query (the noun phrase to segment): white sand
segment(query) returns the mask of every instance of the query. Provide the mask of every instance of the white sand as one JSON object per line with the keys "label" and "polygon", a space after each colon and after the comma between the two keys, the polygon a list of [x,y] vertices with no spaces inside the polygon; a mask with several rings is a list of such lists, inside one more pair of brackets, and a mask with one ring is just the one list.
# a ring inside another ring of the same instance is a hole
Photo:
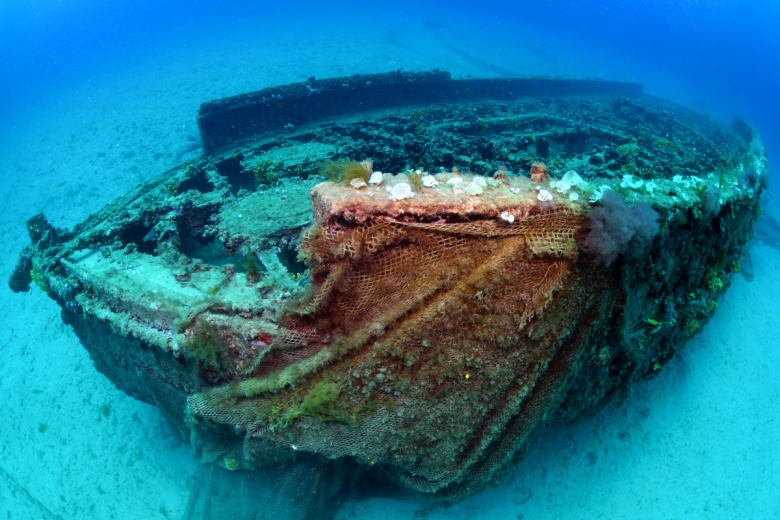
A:
{"label": "white sand", "polygon": [[[564,38],[549,39],[542,53],[532,31],[515,24],[496,32],[449,24],[446,34],[453,47],[479,60],[469,60],[443,45],[421,22],[422,16],[410,16],[404,23],[345,19],[346,33],[297,20],[275,35],[274,23],[240,26],[227,37],[175,35],[143,60],[105,65],[105,72],[62,87],[47,98],[32,101],[19,119],[1,123],[0,178],[2,189],[0,272],[6,277],[27,240],[23,222],[41,208],[56,226],[70,227],[140,182],[176,165],[176,156],[197,138],[196,111],[201,101],[307,78],[404,69],[442,68],[458,75],[490,76],[483,63],[495,64],[522,73],[566,74],[642,80],[639,66],[591,57],[587,67]],[[738,275],[712,321],[655,380],[639,384],[622,408],[608,408],[591,420],[547,430],[535,443],[507,483],[445,510],[385,499],[346,504],[338,518],[427,518],[431,519],[516,518],[742,518],[759,519],[780,518],[780,356],[777,294],[780,287],[780,251],[758,243],[751,250],[756,275],[752,284]],[[48,518],[45,509],[62,518],[179,519],[198,465],[187,446],[180,445],[156,409],[125,396],[98,372],[70,329],[61,323],[58,307],[35,287],[29,294],[12,294],[4,283],[0,285],[0,391],[3,419],[0,431],[0,515],[10,518]]]}

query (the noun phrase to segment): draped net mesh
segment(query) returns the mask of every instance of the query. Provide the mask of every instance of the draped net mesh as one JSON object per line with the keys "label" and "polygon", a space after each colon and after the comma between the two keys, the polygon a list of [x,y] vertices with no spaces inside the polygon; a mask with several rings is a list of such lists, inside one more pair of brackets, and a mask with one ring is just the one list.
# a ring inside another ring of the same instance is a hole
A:
{"label": "draped net mesh", "polygon": [[[311,268],[311,286],[306,296],[283,315],[281,332],[255,363],[246,381],[201,393],[189,398],[189,411],[203,433],[205,424],[228,426],[243,461],[250,466],[272,458],[289,459],[302,452],[318,454],[326,459],[350,459],[383,469],[391,478],[414,490],[448,500],[463,498],[500,476],[526,444],[529,437],[564,396],[571,368],[591,346],[590,336],[605,307],[591,289],[600,277],[576,268],[578,233],[582,232],[584,218],[564,207],[521,217],[510,223],[496,217],[454,222],[380,217],[359,222],[323,217],[304,233],[300,252]],[[262,382],[274,377],[285,384],[259,391]]]}

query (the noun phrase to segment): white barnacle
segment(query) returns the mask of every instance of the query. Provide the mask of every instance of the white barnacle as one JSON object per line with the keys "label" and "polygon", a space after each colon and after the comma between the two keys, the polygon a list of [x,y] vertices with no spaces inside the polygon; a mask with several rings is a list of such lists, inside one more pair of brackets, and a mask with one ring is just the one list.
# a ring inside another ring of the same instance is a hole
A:
{"label": "white barnacle", "polygon": [[413,197],[415,195],[411,188],[410,184],[403,182],[401,182],[392,187],[390,191],[390,197],[394,200],[400,200]]}
{"label": "white barnacle", "polygon": [[366,182],[362,179],[358,178],[355,178],[350,181],[350,184],[353,188],[358,189],[367,186]]}
{"label": "white barnacle", "polygon": [[602,199],[604,193],[611,190],[611,187],[608,185],[601,185],[596,189],[594,190],[589,198],[590,202],[594,203]]}
{"label": "white barnacle", "polygon": [[553,195],[548,191],[543,189],[541,189],[537,195],[537,199],[542,202],[545,202],[550,201],[553,199]]}
{"label": "white barnacle", "polygon": [[370,179],[369,179],[368,183],[372,185],[378,185],[382,183],[383,179],[383,173],[380,171],[374,171],[371,175]]}
{"label": "white barnacle", "polygon": [[564,194],[570,190],[571,186],[568,182],[567,182],[563,180],[558,180],[553,183],[553,185],[558,192]]}
{"label": "white barnacle", "polygon": [[640,178],[636,178],[631,174],[624,174],[622,178],[620,186],[624,188],[628,188],[635,189],[642,187],[644,181]]}
{"label": "white barnacle", "polygon": [[435,187],[438,183],[434,176],[430,175],[427,175],[423,176],[421,180],[422,180],[423,186],[428,187]]}
{"label": "white barnacle", "polygon": [[507,211],[503,211],[500,215],[500,218],[505,221],[509,223],[513,223],[515,219],[514,215],[513,215]]}
{"label": "white barnacle", "polygon": [[679,184],[686,188],[687,188],[691,187],[692,181],[687,178],[686,178],[681,175],[678,174],[673,176],[672,181],[677,184]]}
{"label": "white barnacle", "polygon": [[569,170],[563,175],[562,180],[567,183],[571,186],[575,186],[580,189],[583,189],[587,187],[587,183],[577,172],[573,170]]}
{"label": "white barnacle", "polygon": [[483,190],[481,186],[475,182],[472,181],[464,185],[463,190],[468,194],[474,196],[481,194]]}

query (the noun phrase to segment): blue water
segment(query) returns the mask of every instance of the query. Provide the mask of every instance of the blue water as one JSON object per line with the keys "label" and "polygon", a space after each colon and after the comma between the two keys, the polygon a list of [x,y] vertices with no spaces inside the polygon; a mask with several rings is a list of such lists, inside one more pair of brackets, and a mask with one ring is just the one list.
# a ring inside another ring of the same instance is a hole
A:
{"label": "blue water", "polygon": [[[235,0],[178,2],[75,0],[0,1],[0,179],[3,199],[0,268],[6,277],[25,242],[24,220],[43,208],[56,225],[71,226],[134,185],[175,165],[178,151],[186,149],[197,134],[195,118],[199,102],[305,78],[441,67],[457,76],[548,75],[639,81],[647,92],[701,110],[726,123],[737,114],[761,130],[774,174],[780,149],[780,3],[766,0],[560,2],[556,1],[396,2],[244,2]],[[621,409],[607,410],[587,423],[553,429],[531,447],[527,457],[505,484],[445,510],[401,500],[378,499],[345,506],[344,518],[702,518],[780,518],[780,393],[776,289],[780,283],[778,246],[767,239],[754,249],[756,282],[737,279],[713,321],[657,379],[641,386]],[[40,294],[12,295],[3,284],[0,305],[0,386],[6,419],[0,432],[0,514],[14,518],[126,518],[181,518],[185,491],[198,466],[185,447],[175,444],[157,412],[122,395],[103,379],[67,328],[60,326],[56,306]],[[766,199],[767,219],[780,212],[774,188]]]}
{"label": "blue water", "polygon": [[[762,130],[772,152],[780,141],[777,119],[780,71],[775,65],[779,42],[780,9],[770,0],[696,2],[664,1],[579,3],[544,0],[533,2],[483,2],[478,9],[461,2],[332,2],[326,9],[313,2],[291,1],[282,6],[232,0],[218,2],[167,3],[118,1],[94,1],[67,1],[3,2],[0,6],[0,48],[4,80],[0,89],[5,108],[36,100],[64,83],[77,82],[158,50],[169,39],[183,46],[204,37],[219,37],[221,31],[295,32],[302,19],[313,20],[346,47],[369,44],[395,24],[399,30],[419,30],[422,19],[438,20],[452,28],[453,45],[471,33],[494,34],[503,41],[535,45],[541,50],[557,48],[560,40],[594,52],[590,62],[579,63],[578,69],[598,76],[627,77],[643,82],[651,93],[702,106],[708,112],[725,118],[738,113]],[[522,63],[501,63],[501,54],[494,60],[510,71],[524,74]],[[510,47],[494,50],[511,55]],[[414,63],[398,64],[413,69]]]}

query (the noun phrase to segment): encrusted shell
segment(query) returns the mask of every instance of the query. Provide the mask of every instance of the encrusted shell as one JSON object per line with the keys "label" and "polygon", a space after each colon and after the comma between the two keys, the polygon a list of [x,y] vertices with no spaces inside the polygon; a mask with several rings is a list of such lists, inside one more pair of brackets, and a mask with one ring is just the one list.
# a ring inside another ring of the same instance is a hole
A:
{"label": "encrusted shell", "polygon": [[415,195],[412,191],[410,183],[401,182],[392,187],[390,191],[390,195],[393,200],[400,200],[412,197]]}

